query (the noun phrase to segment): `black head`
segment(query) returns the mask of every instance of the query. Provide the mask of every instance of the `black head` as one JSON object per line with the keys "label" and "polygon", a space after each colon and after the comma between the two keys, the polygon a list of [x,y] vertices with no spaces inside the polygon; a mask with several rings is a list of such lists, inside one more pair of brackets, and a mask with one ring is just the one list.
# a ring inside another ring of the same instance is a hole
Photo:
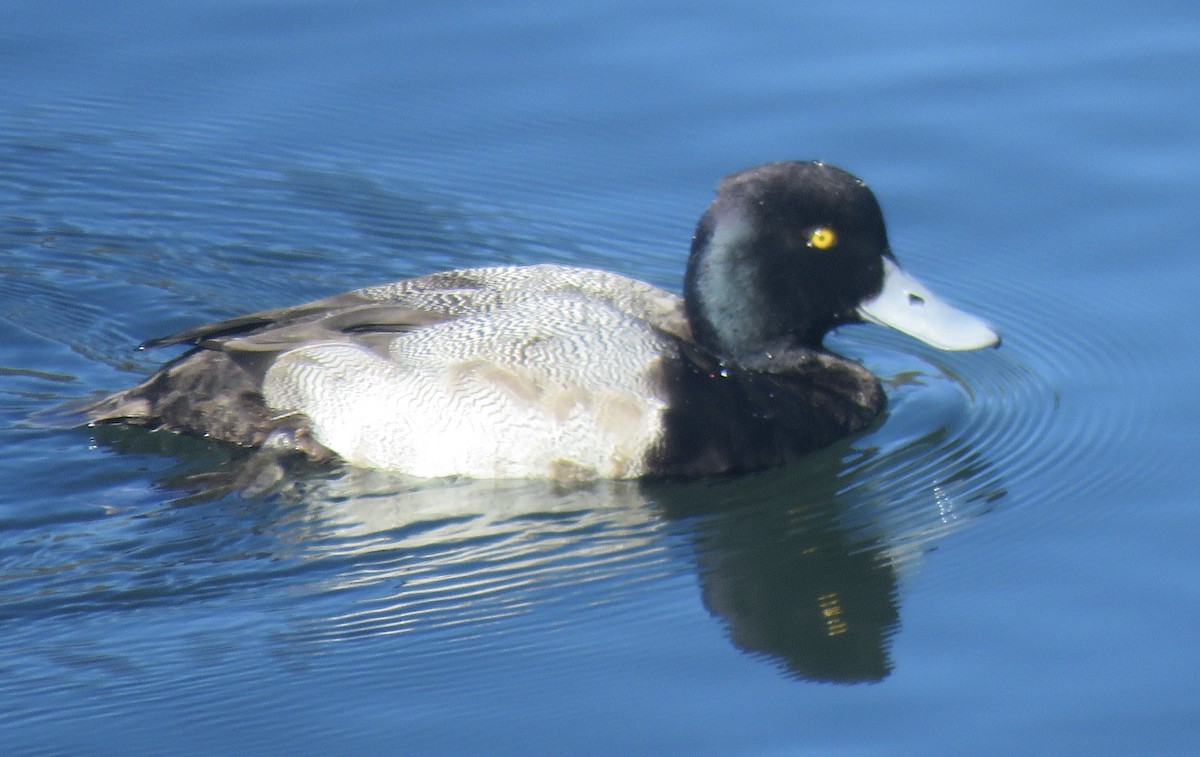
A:
{"label": "black head", "polygon": [[884,279],[884,256],[891,256],[881,210],[871,190],[859,179],[844,170],[818,162],[789,161],[766,164],[734,173],[718,183],[717,196],[701,218],[692,245],[685,285],[687,314],[698,342],[720,355],[735,357],[752,355],[782,344],[819,347],[824,335],[838,324],[859,320],[858,305],[880,293]]}

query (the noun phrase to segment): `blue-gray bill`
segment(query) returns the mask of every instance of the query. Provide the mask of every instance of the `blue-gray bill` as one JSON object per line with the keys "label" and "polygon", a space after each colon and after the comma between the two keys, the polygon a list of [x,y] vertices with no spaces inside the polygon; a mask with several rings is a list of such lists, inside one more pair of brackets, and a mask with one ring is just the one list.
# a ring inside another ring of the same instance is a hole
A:
{"label": "blue-gray bill", "polygon": [[877,296],[860,304],[857,311],[866,320],[895,329],[943,350],[971,350],[997,345],[1000,341],[1000,335],[981,319],[957,309],[940,299],[918,280],[905,272],[889,257],[884,257],[884,288]]}

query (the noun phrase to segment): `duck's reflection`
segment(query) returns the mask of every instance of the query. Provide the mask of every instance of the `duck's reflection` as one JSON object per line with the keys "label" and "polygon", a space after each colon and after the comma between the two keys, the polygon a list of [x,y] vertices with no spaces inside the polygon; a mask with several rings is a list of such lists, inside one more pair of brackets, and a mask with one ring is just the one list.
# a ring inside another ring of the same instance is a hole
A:
{"label": "duck's reflection", "polygon": [[[295,619],[298,636],[327,643],[418,629],[465,628],[524,613],[586,591],[617,593],[607,599],[654,590],[655,577],[696,570],[704,606],[725,625],[733,645],[771,660],[790,675],[804,679],[846,683],[880,681],[892,671],[888,645],[899,624],[898,584],[905,567],[951,530],[964,525],[1004,493],[993,472],[970,451],[934,435],[885,453],[844,444],[779,470],[725,480],[678,483],[599,482],[565,487],[534,481],[403,482],[382,473],[349,469],[302,478],[290,495],[289,527],[280,527],[279,553],[306,561],[314,592],[351,595],[353,601],[321,602],[324,612]],[[196,446],[194,441],[129,431],[107,441],[127,451],[165,451],[140,448],[156,437]],[[208,469],[237,470],[236,456],[217,465],[189,448],[175,451]],[[196,479],[189,473],[173,482]]]}
{"label": "duck's reflection", "polygon": [[402,493],[387,490],[388,478],[364,472],[326,484],[309,505],[338,538],[320,540],[321,548],[360,555],[339,581],[400,581],[399,591],[363,605],[350,614],[330,619],[321,632],[328,638],[392,631],[418,622],[459,624],[518,612],[590,581],[612,581],[632,592],[639,576],[660,571],[665,562],[679,568],[682,544],[699,576],[704,606],[726,625],[731,641],[741,650],[768,658],[794,677],[844,683],[880,681],[892,671],[888,645],[899,624],[898,579],[904,568],[933,542],[986,508],[1002,492],[984,466],[965,464],[940,476],[910,477],[882,499],[878,487],[855,484],[855,474],[873,478],[895,462],[847,448],[812,457],[801,464],[748,477],[712,482],[644,484],[613,481],[562,489],[546,482],[460,482],[418,486]]}
{"label": "duck's reflection", "polygon": [[742,650],[770,657],[790,674],[804,679],[848,683],[880,681],[891,672],[890,639],[899,627],[899,577],[937,541],[987,510],[1005,493],[994,471],[959,445],[933,433],[885,456],[877,450],[848,448],[812,456],[794,466],[735,481],[662,490],[656,494],[669,516],[690,521],[705,607],[726,623],[731,640]]}
{"label": "duck's reflection", "polygon": [[[754,504],[746,503],[743,495],[713,490],[698,498],[716,511],[694,517],[697,564],[705,607],[726,623],[731,641],[745,651],[764,655],[780,663],[790,674],[807,679],[849,683],[881,680],[892,671],[887,642],[898,626],[897,569],[884,541],[870,534],[857,533],[844,522],[838,500],[828,492],[797,491],[794,486],[813,479],[776,474],[758,482],[758,495],[765,497]],[[663,494],[669,513],[695,511],[697,499],[680,503],[671,492]]]}

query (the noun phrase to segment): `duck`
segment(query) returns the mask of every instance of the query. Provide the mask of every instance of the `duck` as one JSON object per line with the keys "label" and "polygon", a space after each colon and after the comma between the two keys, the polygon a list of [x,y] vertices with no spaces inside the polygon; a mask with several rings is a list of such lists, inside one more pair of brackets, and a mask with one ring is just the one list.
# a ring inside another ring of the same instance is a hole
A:
{"label": "duck", "polygon": [[87,403],[81,410],[87,425],[120,424],[204,437],[230,444],[422,478],[578,480],[695,477],[742,473],[776,466],[870,428],[887,406],[881,381],[864,366],[824,348],[826,334],[844,324],[868,322],[891,327],[942,350],[969,350],[998,345],[1001,337],[987,322],[951,306],[902,269],[889,244],[881,208],[873,192],[857,176],[825,162],[790,160],[750,167],[722,178],[691,239],[681,296],[617,273],[555,263],[452,270],[354,290],[304,304],[239,316],[146,341],[142,349],[184,344],[186,350],[140,384]]}

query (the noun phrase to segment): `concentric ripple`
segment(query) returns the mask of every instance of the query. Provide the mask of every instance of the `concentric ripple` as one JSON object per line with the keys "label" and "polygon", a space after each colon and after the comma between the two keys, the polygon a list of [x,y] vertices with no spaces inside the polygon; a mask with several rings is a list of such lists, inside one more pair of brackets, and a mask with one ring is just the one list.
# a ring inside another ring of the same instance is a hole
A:
{"label": "concentric ripple", "polygon": [[[1075,311],[1053,292],[1041,291],[1013,272],[993,263],[973,277],[951,271],[946,278],[957,282],[937,289],[954,290],[958,300],[990,304],[994,311],[984,313],[1001,329],[1005,342],[997,349],[964,353],[943,353],[881,329],[850,328],[836,338],[837,348],[862,360],[889,384],[890,407],[883,425],[859,441],[844,471],[846,496],[874,515],[874,528],[886,531],[894,544],[921,544],[965,524],[971,517],[996,507],[1045,507],[1040,517],[1085,517],[1087,507],[1056,508],[1061,502],[1084,503],[1096,491],[1129,486],[1138,473],[1153,465],[1142,436],[1150,432],[1136,405],[1127,400],[1129,383],[1137,381],[1141,339],[1122,324],[1135,321],[1115,307],[1106,314],[1107,324],[1093,323],[1094,312]],[[1101,291],[1098,301],[1121,302]],[[1141,450],[1144,459],[1135,459],[1129,450]]]}

